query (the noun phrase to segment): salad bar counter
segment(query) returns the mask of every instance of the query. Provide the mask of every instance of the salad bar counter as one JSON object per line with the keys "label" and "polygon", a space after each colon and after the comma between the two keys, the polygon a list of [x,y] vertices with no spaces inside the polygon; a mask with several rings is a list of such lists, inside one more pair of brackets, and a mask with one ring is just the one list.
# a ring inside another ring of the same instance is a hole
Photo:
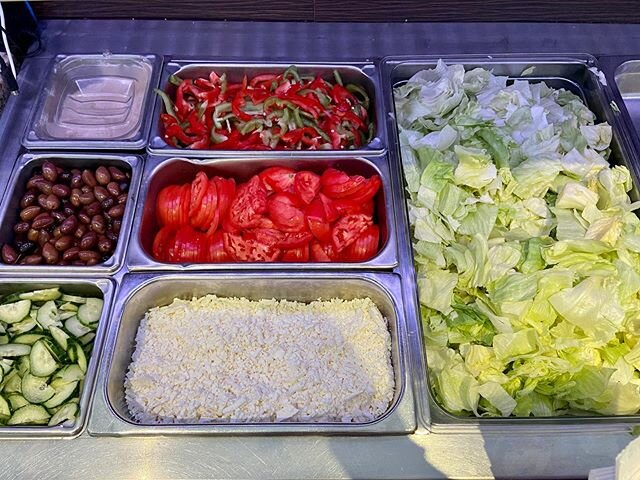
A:
{"label": "salad bar counter", "polygon": [[[0,123],[3,144],[0,216],[0,453],[11,460],[0,467],[3,476],[173,477],[294,478],[581,477],[592,468],[609,465],[640,425],[640,182],[640,141],[635,123],[640,76],[635,55],[606,50],[586,53],[514,53],[494,45],[482,54],[417,47],[375,51],[357,58],[311,54],[320,37],[312,37],[291,56],[273,55],[255,45],[239,57],[191,46],[207,40],[198,23],[169,50],[148,22],[103,22],[147,32],[124,47],[106,31],[79,49],[74,42],[96,22],[49,22],[50,50],[27,61],[21,73],[21,93],[8,104]],[[585,51],[569,39],[566,51]]]}

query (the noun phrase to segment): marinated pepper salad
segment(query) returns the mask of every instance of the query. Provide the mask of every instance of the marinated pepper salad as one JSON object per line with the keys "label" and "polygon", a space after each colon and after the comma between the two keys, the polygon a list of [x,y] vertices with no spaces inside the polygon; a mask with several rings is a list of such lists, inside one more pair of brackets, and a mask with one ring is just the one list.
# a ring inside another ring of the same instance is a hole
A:
{"label": "marinated pepper salad", "polygon": [[626,167],[608,165],[612,128],[606,124],[595,124],[595,116],[574,93],[524,81],[511,81],[480,68],[465,72],[463,65],[447,66],[441,60],[435,69],[420,71],[394,92],[406,184],[424,338],[432,388],[437,400],[450,412],[483,416],[550,416],[591,412],[618,415],[639,413],[640,400],[640,221],[634,212],[640,204],[630,202],[631,178]]}

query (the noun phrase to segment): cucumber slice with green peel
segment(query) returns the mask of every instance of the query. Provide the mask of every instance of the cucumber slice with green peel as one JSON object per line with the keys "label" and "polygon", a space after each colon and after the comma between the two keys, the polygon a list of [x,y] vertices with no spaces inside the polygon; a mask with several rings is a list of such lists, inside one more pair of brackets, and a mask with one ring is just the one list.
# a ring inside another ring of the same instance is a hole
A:
{"label": "cucumber slice with green peel", "polygon": [[[64,367],[57,372],[56,373],[52,382],[52,386],[56,381],[56,385],[63,385],[69,383],[76,382],[82,380],[85,376],[85,374],[80,367],[76,364],[72,364]],[[53,387],[57,389],[59,387],[55,386]]]}
{"label": "cucumber slice with green peel", "polygon": [[47,383],[47,377],[43,377],[32,375],[31,373],[27,373],[22,379],[22,394],[26,400],[32,403],[39,404],[45,402],[51,398],[56,394],[56,390]]}
{"label": "cucumber slice with green peel", "polygon": [[30,373],[31,370],[30,365],[30,356],[23,356],[18,359],[18,360],[15,365],[15,367],[19,375],[22,377],[27,373]]}
{"label": "cucumber slice with green peel", "polygon": [[59,367],[58,363],[45,343],[46,339],[41,339],[34,343],[31,349],[30,355],[31,373],[36,376],[41,377],[47,377],[56,371]]}
{"label": "cucumber slice with green peel", "polygon": [[61,301],[65,302],[69,302],[77,304],[84,304],[86,301],[86,297],[75,296],[73,295],[63,294],[60,298]]}
{"label": "cucumber slice with green peel", "polygon": [[4,379],[5,374],[3,369],[0,368],[0,385],[1,385]]}
{"label": "cucumber slice with green peel", "polygon": [[74,402],[68,402],[59,409],[51,418],[47,426],[53,426],[58,425],[64,422],[71,421],[75,422],[76,417],[79,412],[79,407],[78,403]]}
{"label": "cucumber slice with green peel", "polygon": [[46,330],[52,325],[59,326],[63,325],[59,322],[59,317],[58,310],[56,304],[52,301],[48,301],[39,308],[38,311],[36,320],[41,327]]}
{"label": "cucumber slice with green peel", "polygon": [[92,329],[84,325],[78,320],[77,316],[73,316],[66,320],[64,324],[65,329],[73,336],[77,338],[82,336],[92,331]]}
{"label": "cucumber slice with green peel", "polygon": [[87,363],[86,356],[81,345],[78,343],[70,339],[68,343],[69,343],[69,347],[67,351],[68,356],[71,361],[77,363],[81,370],[86,374],[87,367]]}
{"label": "cucumber slice with green peel", "polygon": [[78,338],[78,340],[82,345],[86,346],[90,344],[94,341],[96,334],[92,331]]}
{"label": "cucumber slice with green peel", "polygon": [[0,305],[0,321],[10,324],[17,323],[23,320],[27,315],[28,317],[31,307],[31,301],[27,299],[28,300],[22,300],[12,303]]}
{"label": "cucumber slice with green peel", "polygon": [[16,410],[6,424],[11,425],[38,425],[47,424],[50,418],[49,414],[45,408],[39,405],[28,405]]}
{"label": "cucumber slice with green peel", "polygon": [[1,322],[0,324],[0,334],[5,334],[6,332],[6,331],[3,325],[2,324]]}
{"label": "cucumber slice with green peel", "polygon": [[77,312],[78,310],[78,305],[75,304],[70,302],[68,302],[59,306],[59,310],[66,312]]}
{"label": "cucumber slice with green peel", "polygon": [[47,408],[54,408],[61,405],[67,401],[73,394],[78,386],[78,382],[73,382],[64,384],[59,386],[56,383],[52,382],[51,387],[56,386],[55,391],[56,393],[49,399],[42,404]]}
{"label": "cucumber slice with green peel", "polygon": [[11,409],[14,411],[26,405],[30,404],[22,395],[17,393],[12,393],[14,394],[8,395],[8,399],[11,406]]}
{"label": "cucumber slice with green peel", "polygon": [[10,343],[4,345],[0,345],[0,357],[18,357],[24,355],[28,355],[31,350],[31,346],[27,345]]}
{"label": "cucumber slice with green peel", "polygon": [[9,419],[11,416],[11,410],[8,403],[4,397],[0,395],[0,423],[6,423]]}
{"label": "cucumber slice with green peel", "polygon": [[13,393],[22,393],[22,380],[18,373],[15,369],[5,376],[5,383],[2,392],[7,395]]}
{"label": "cucumber slice with green peel", "polygon": [[0,335],[0,345],[8,344],[9,342],[9,336],[7,335]]}
{"label": "cucumber slice with green peel", "polygon": [[87,298],[85,304],[79,306],[77,317],[79,321],[84,325],[90,327],[98,323],[103,307],[103,300],[96,298]]}
{"label": "cucumber slice with green peel", "polygon": [[77,313],[78,312],[68,311],[64,311],[60,313],[59,314],[59,320],[62,321],[63,321],[76,315]]}
{"label": "cucumber slice with green peel", "polygon": [[37,341],[45,337],[45,334],[33,333],[26,333],[13,338],[13,343],[29,345],[33,345]]}
{"label": "cucumber slice with green peel", "polygon": [[43,289],[26,292],[19,294],[20,299],[29,300],[37,302],[45,302],[49,301],[56,300],[61,297],[61,293],[58,287],[54,287],[56,288]]}
{"label": "cucumber slice with green peel", "polygon": [[50,326],[49,329],[52,337],[55,341],[60,347],[61,349],[66,351],[68,346],[67,341],[70,337],[61,329],[55,326]]}
{"label": "cucumber slice with green peel", "polygon": [[18,323],[13,324],[9,329],[9,332],[13,335],[20,335],[28,332],[36,328],[39,325],[29,316],[25,318],[25,319]]}
{"label": "cucumber slice with green peel", "polygon": [[18,301],[22,299],[20,297],[21,293],[12,293],[10,294],[4,295],[0,300],[0,304],[4,304],[13,303]]}

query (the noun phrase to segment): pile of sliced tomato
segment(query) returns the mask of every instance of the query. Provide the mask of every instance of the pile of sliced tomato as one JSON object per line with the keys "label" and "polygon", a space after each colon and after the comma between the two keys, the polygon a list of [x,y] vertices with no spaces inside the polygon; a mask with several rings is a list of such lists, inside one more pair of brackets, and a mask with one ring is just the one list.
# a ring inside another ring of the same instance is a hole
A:
{"label": "pile of sliced tomato", "polygon": [[379,226],[375,222],[374,198],[382,185],[378,175],[368,178],[358,175],[349,175],[337,169],[329,168],[320,175],[310,171],[271,166],[238,186],[234,180],[215,176],[210,178],[202,171],[198,172],[192,183],[167,186],[160,191],[156,203],[156,215],[160,228],[155,237],[152,249],[153,256],[160,261],[174,263],[268,262],[361,262],[372,258],[378,251],[380,240]]}

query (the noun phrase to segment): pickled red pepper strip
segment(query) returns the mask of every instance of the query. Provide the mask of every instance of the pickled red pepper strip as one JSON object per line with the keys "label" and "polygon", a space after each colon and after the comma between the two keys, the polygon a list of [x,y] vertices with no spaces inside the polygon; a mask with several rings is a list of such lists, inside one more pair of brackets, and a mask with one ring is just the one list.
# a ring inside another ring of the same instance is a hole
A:
{"label": "pickled red pepper strip", "polygon": [[373,126],[368,113],[370,100],[365,90],[358,85],[344,84],[338,72],[334,72],[335,84],[320,77],[301,77],[294,65],[280,74],[262,74],[249,79],[245,76],[240,82],[229,82],[226,76],[211,72],[207,78],[181,79],[175,75],[170,76],[169,83],[176,87],[173,99],[165,92],[156,90],[163,102],[165,111],[160,118],[164,129],[163,138],[170,146],[193,149],[248,149],[255,150],[278,149],[287,150],[344,149],[357,148],[370,141],[373,135]]}

